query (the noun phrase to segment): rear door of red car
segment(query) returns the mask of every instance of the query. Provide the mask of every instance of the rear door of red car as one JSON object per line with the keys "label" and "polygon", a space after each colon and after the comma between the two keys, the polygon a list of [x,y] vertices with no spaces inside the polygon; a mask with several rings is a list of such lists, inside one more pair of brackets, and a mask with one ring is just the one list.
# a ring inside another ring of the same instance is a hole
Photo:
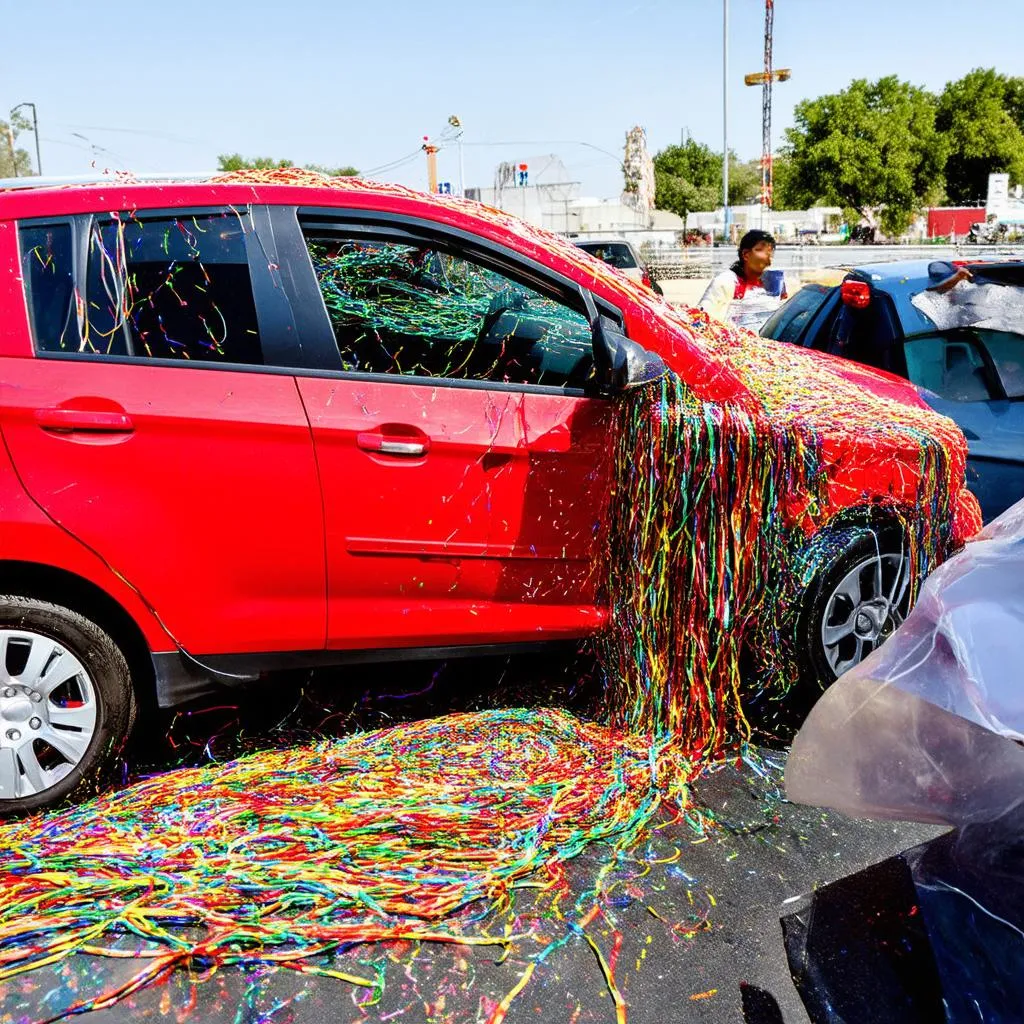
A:
{"label": "rear door of red car", "polygon": [[578,287],[520,259],[430,223],[326,210],[296,210],[273,208],[279,262],[293,268],[289,286],[306,348],[329,353],[335,368],[296,372],[312,428],[324,494],[329,593],[328,644],[337,648],[507,643],[586,635],[604,622],[599,590],[611,461],[613,402],[584,393],[592,362],[591,331]]}
{"label": "rear door of red car", "polygon": [[321,498],[310,429],[292,374],[278,366],[289,363],[290,310],[261,251],[250,211],[206,208],[22,221],[19,227],[21,258],[36,347],[35,357],[4,360],[3,431],[19,475],[30,494],[58,525],[87,545],[142,596],[180,645],[194,654],[321,649],[325,641],[326,600]]}

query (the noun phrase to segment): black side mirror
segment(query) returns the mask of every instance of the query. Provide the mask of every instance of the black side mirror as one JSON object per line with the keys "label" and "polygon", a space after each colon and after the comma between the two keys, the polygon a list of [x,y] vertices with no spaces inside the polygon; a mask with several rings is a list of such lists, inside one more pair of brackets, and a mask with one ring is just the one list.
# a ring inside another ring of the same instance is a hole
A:
{"label": "black side mirror", "polygon": [[645,385],[667,374],[667,367],[662,359],[628,338],[614,321],[599,315],[593,325],[593,339],[596,376],[599,390],[606,395]]}

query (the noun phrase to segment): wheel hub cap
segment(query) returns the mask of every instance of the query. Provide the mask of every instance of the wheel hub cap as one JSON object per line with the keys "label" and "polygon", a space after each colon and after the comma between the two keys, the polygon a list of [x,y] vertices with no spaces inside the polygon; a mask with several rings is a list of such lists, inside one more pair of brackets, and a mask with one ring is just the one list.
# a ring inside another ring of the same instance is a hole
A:
{"label": "wheel hub cap", "polygon": [[10,698],[0,697],[0,720],[6,723],[23,723],[34,715],[34,706],[27,694],[22,693]]}

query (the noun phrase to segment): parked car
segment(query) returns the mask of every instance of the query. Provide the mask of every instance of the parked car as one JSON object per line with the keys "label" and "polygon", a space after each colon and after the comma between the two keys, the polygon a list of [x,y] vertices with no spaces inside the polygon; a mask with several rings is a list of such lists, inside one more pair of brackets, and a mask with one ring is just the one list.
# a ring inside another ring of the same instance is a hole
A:
{"label": "parked car", "polygon": [[[143,697],[165,707],[284,668],[513,649],[538,642],[592,637],[607,627],[607,532],[619,396],[670,366],[710,405],[739,401],[775,444],[788,428],[770,396],[790,405],[775,355],[748,337],[735,342],[758,370],[731,369],[715,324],[687,319],[566,241],[473,204],[360,181],[281,171],[275,183],[245,172],[204,181],[0,188],[0,702],[0,813],[37,809],[83,793],[114,764]],[[831,394],[801,409],[829,452],[825,494],[787,501],[795,554],[831,537],[813,566],[801,615],[813,659],[835,674],[878,641],[900,600],[870,588],[850,605],[856,574],[898,584],[906,544],[885,509],[918,490],[919,454],[896,429],[877,431],[867,460],[857,438],[836,429]],[[931,419],[912,388],[819,356],[793,354],[835,383],[913,407],[914,423]],[[851,624],[862,604],[872,622],[846,654],[823,631],[838,607]],[[963,508],[962,471],[955,463],[940,485]],[[943,543],[961,544],[970,515],[955,519]],[[854,523],[876,523],[877,531],[848,533]]]}
{"label": "parked car", "polygon": [[916,260],[866,265],[846,272],[839,283],[807,283],[763,325],[761,335],[851,359],[910,380],[930,407],[954,420],[966,434],[969,451],[968,485],[977,496],[987,522],[1024,496],[1024,260],[930,261]]}
{"label": "parked car", "polygon": [[623,239],[575,241],[577,246],[611,266],[621,271],[628,277],[651,289],[657,294],[663,294],[662,288],[653,277],[637,250],[632,244]]}

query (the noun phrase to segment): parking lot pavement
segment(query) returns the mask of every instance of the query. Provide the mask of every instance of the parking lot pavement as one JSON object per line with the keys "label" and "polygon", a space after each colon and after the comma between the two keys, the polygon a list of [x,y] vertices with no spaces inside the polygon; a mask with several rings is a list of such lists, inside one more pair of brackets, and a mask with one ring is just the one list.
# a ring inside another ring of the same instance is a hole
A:
{"label": "parking lot pavement", "polygon": [[[97,1024],[145,1020],[239,1024],[261,1021],[318,1024],[340,1021],[460,1022],[498,1020],[508,998],[506,1022],[615,1022],[618,997],[631,1024],[746,1020],[762,1024],[808,1020],[789,977],[779,920],[794,898],[933,836],[940,830],[924,826],[863,822],[783,802],[778,794],[785,753],[759,750],[747,761],[711,767],[692,784],[696,820],[660,824],[633,850],[609,865],[610,849],[595,845],[568,865],[569,894],[553,905],[550,894],[524,889],[507,915],[491,920],[492,934],[519,934],[504,957],[497,948],[405,943],[355,948],[319,961],[316,966],[376,980],[374,988],[358,988],[339,980],[282,969],[222,969],[205,978],[182,971],[86,1018]],[[274,720],[273,702],[262,701],[258,723],[242,708],[198,708],[190,718],[164,722],[175,745],[162,755],[170,765],[206,740],[208,752],[224,754],[233,743],[289,742],[304,729],[303,716],[317,712],[357,726],[530,696],[571,705],[587,700],[577,682],[579,665],[573,658],[557,665],[522,660],[410,668],[392,677],[385,697],[378,669],[373,696],[362,685],[373,677],[351,674],[341,689],[333,684],[308,686],[299,702],[281,693],[285,718]],[[137,959],[114,960],[79,954],[11,980],[0,990],[0,1024],[52,1019],[75,1002],[115,988],[139,969]],[[586,895],[603,869],[605,896],[597,913]],[[120,940],[126,951],[139,943],[127,936]],[[699,825],[713,816],[718,823],[710,828]]]}

